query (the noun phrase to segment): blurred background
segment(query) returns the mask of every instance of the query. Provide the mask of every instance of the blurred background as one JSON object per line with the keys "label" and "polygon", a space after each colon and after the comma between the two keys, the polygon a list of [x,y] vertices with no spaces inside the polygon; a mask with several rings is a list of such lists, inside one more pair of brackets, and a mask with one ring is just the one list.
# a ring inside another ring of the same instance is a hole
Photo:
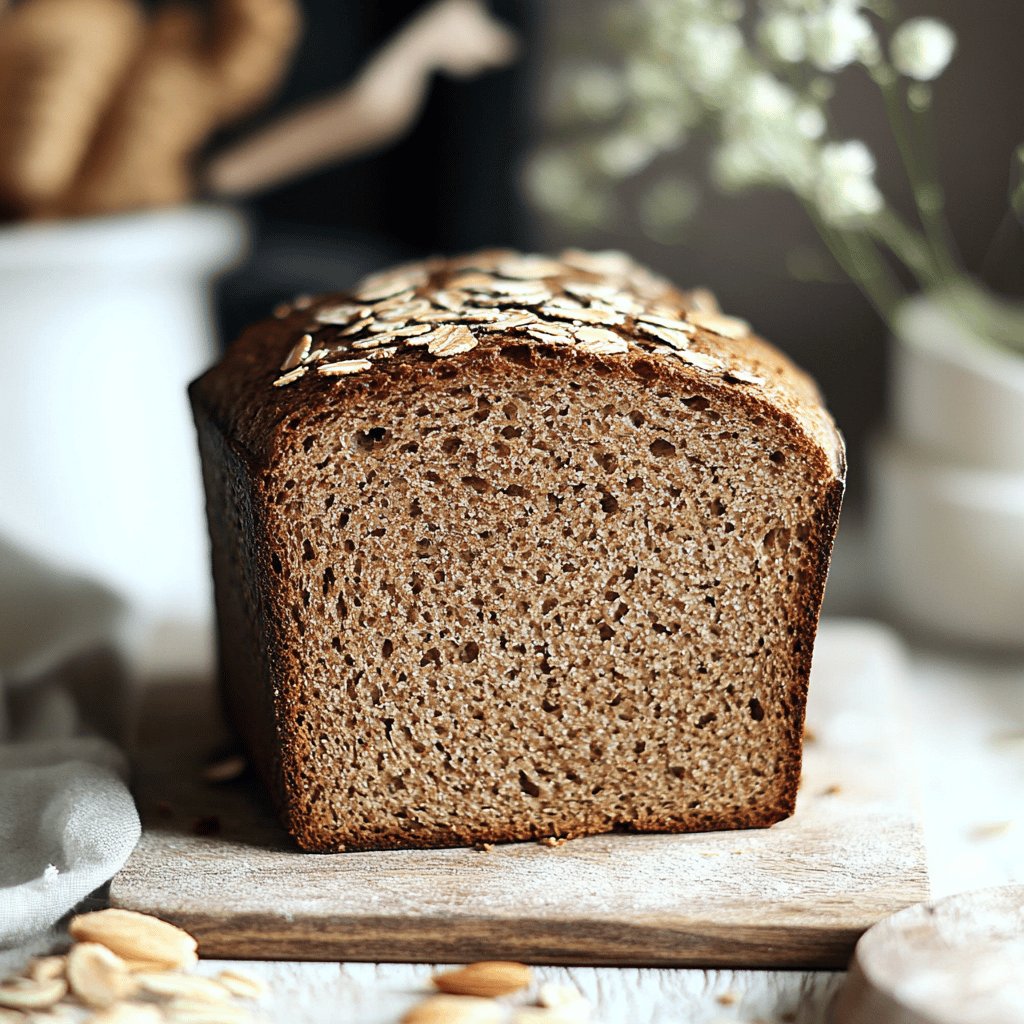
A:
{"label": "blurred background", "polygon": [[[860,508],[865,500],[864,447],[867,435],[881,421],[885,392],[886,328],[856,287],[831,266],[813,227],[793,197],[771,189],[733,197],[704,184],[690,222],[654,231],[624,202],[607,224],[589,228],[567,224],[532,205],[521,186],[523,167],[537,148],[558,139],[556,94],[565,69],[609,58],[609,22],[616,5],[599,0],[502,0],[488,6],[523,38],[520,58],[509,67],[470,81],[436,80],[421,118],[406,138],[388,149],[296,180],[251,200],[257,239],[254,262],[226,281],[220,292],[224,335],[229,338],[282,297],[338,283],[394,258],[496,245],[548,250],[570,245],[623,249],[682,285],[706,284],[716,292],[725,310],[743,316],[818,378],[851,449],[848,509]],[[967,4],[954,0],[904,0],[899,8],[908,15],[931,14],[947,21],[958,32],[959,52],[935,92],[938,143],[951,223],[968,265],[979,271],[1006,210],[1009,156],[1024,135],[1024,66],[1019,58],[1019,40],[1024,38],[1024,5],[1015,0]],[[259,117],[262,121],[350,78],[373,51],[424,3],[367,4],[353,0],[302,0],[307,27],[280,96]],[[839,132],[866,140],[876,155],[881,189],[904,209],[910,206],[900,160],[886,126],[882,101],[866,77],[853,71],[839,78],[835,109]],[[626,187],[625,196],[642,194],[646,184],[674,173],[701,184],[710,146],[698,137],[681,153],[666,154]],[[1003,257],[1000,284],[1017,289],[1021,281],[1007,280]],[[1024,262],[1023,243],[1013,255],[1018,267]]]}

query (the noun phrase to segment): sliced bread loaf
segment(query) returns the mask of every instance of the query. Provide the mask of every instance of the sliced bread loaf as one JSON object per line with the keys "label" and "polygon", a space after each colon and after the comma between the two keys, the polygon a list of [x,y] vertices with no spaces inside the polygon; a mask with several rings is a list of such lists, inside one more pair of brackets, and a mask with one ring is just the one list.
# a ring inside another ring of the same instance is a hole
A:
{"label": "sliced bread loaf", "polygon": [[191,390],[206,479],[225,704],[294,837],[307,851],[442,846],[629,830],[688,831],[767,826],[792,812],[799,778],[804,706],[818,613],[843,489],[843,444],[810,379],[701,292],[681,293],[618,254],[569,251],[557,259],[496,251],[408,266],[367,279],[353,293],[300,301],[250,329]]}

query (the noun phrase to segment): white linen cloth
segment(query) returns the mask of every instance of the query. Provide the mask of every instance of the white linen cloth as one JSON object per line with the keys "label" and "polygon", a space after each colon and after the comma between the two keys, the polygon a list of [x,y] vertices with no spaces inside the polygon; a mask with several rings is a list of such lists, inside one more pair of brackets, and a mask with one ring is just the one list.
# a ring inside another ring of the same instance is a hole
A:
{"label": "white linen cloth", "polygon": [[126,608],[109,591],[49,566],[0,538],[0,967],[28,949],[40,947],[55,924],[85,897],[112,877],[123,864],[140,836],[139,816],[126,784],[126,760],[113,741],[97,734],[97,728],[117,738],[116,719],[125,712],[117,648],[127,624]]}

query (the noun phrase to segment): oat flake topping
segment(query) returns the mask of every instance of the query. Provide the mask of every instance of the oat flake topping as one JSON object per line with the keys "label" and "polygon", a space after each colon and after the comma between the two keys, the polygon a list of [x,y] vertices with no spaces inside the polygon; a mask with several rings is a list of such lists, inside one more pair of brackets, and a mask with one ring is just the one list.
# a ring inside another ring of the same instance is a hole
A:
{"label": "oat flake topping", "polygon": [[501,336],[549,346],[571,346],[596,356],[611,357],[635,350],[672,358],[733,383],[757,387],[769,381],[738,366],[730,367],[713,342],[714,352],[702,351],[705,334],[735,341],[751,334],[747,322],[722,314],[706,288],[682,294],[620,253],[567,250],[556,258],[503,251],[481,252],[451,261],[433,260],[377,273],[363,280],[349,298],[310,300],[306,295],[273,311],[280,318],[308,308],[307,316],[285,352],[274,385],[280,387],[299,381],[313,368],[316,376],[345,377],[371,371],[375,362],[418,349],[439,360],[467,354],[489,336]]}

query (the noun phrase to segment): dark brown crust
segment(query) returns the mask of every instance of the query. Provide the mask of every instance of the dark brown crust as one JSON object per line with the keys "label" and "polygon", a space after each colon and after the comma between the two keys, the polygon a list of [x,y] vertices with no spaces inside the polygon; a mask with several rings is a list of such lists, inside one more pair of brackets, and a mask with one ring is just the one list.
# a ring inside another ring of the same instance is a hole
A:
{"label": "dark brown crust", "polygon": [[[297,725],[297,699],[288,643],[280,627],[288,614],[274,585],[268,547],[258,539],[269,535],[273,514],[268,495],[279,434],[288,423],[313,424],[341,403],[372,403],[376,396],[413,375],[428,395],[432,380],[459,372],[456,363],[436,360],[419,349],[374,367],[372,372],[345,378],[305,378],[299,387],[270,388],[276,368],[306,316],[302,311],[256,325],[234,346],[225,361],[193,384],[190,393],[201,437],[214,551],[234,541],[222,510],[229,501],[217,476],[230,462],[246,487],[249,578],[236,581],[255,605],[256,625],[248,643],[263,642],[263,657],[225,650],[224,622],[232,616],[229,578],[218,579],[218,613],[222,628],[220,661],[226,705],[290,832],[304,850],[315,852],[409,847],[409,838],[400,830],[379,832],[375,842],[338,841],[336,832],[302,813],[300,767],[309,754]],[[621,355],[597,356],[562,346],[528,345],[509,337],[495,336],[461,359],[491,361],[513,348],[522,349],[516,358],[532,368],[558,360],[580,362],[602,373],[629,373],[682,390],[717,395],[755,415],[766,414],[803,439],[807,457],[820,481],[828,481],[826,501],[817,508],[809,548],[816,553],[795,619],[795,670],[790,694],[792,727],[780,763],[777,795],[764,805],[724,816],[694,811],[677,817],[618,823],[614,830],[654,832],[708,831],[769,826],[793,813],[800,777],[804,708],[818,616],[844,488],[845,459],[841,440],[806,377],[766,343],[753,337],[737,342],[700,336],[752,372],[774,371],[771,388],[757,388],[708,376],[678,361],[637,350]],[[417,835],[415,845],[425,847],[460,846],[547,838],[552,834],[567,837],[610,831],[604,823],[582,828],[578,819],[541,831],[519,822],[510,822],[507,829],[449,830]],[[240,661],[259,679],[238,678]],[[255,694],[272,698],[273,712]]]}

